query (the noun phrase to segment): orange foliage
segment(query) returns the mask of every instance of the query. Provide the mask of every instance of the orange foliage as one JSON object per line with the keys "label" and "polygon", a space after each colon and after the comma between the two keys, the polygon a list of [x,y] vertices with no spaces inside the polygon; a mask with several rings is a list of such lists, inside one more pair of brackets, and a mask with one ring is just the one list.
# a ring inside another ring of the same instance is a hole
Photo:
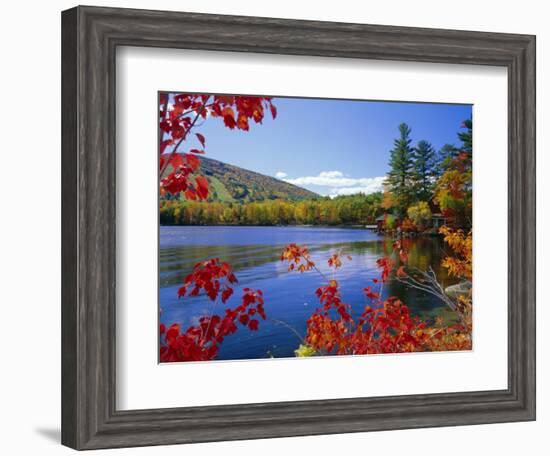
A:
{"label": "orange foliage", "polygon": [[405,232],[416,232],[418,231],[418,227],[416,225],[411,219],[407,217],[402,221],[400,226],[402,231]]}
{"label": "orange foliage", "polygon": [[[440,233],[444,235],[444,239],[454,252],[454,256],[448,256],[443,259],[442,264],[447,270],[449,275],[472,282],[472,232],[470,231],[467,235],[460,229],[454,230],[444,226],[440,228]],[[471,288],[467,294],[459,295],[457,299],[457,307],[465,324],[471,328],[472,324],[472,291]]]}
{"label": "orange foliage", "polygon": [[[344,355],[425,351],[465,350],[471,349],[471,327],[463,323],[445,326],[439,318],[432,326],[417,317],[412,317],[406,304],[395,297],[390,297],[382,301],[379,293],[373,290],[373,286],[368,286],[363,290],[368,303],[357,318],[352,315],[351,306],[342,301],[339,285],[336,280],[330,280],[328,284],[317,289],[316,293],[321,305],[307,321],[307,332],[304,342],[318,354],[337,354]],[[373,284],[386,282],[396,263],[389,257],[384,257],[377,260],[377,264],[381,270],[380,280],[373,278]],[[299,253],[308,252],[306,247],[297,248],[291,243],[283,253],[282,260],[300,257]],[[397,251],[402,262],[406,263],[409,255],[401,242],[397,240],[392,248]],[[402,265],[397,271],[397,276],[406,274]],[[336,265],[332,255],[329,260],[329,264]]]}
{"label": "orange foliage", "polygon": [[292,244],[287,245],[281,255],[281,261],[288,261],[289,265],[288,270],[291,271],[296,268],[299,272],[304,272],[312,269],[315,267],[315,263],[311,259],[308,248],[294,243],[290,243]]}
{"label": "orange foliage", "polygon": [[[327,262],[329,267],[333,267],[335,269],[342,267],[343,263],[344,256],[340,251],[335,253],[330,256]],[[346,255],[345,258],[346,259],[350,261],[353,259],[350,255]]]}
{"label": "orange foliage", "polygon": [[467,235],[460,229],[454,230],[446,226],[440,227],[440,233],[444,235],[444,239],[454,252],[455,256],[448,256],[443,260],[442,264],[448,271],[449,275],[469,280],[472,281],[472,232],[470,231]]}
{"label": "orange foliage", "polygon": [[382,209],[388,210],[392,208],[396,205],[395,199],[392,193],[388,191],[384,191],[383,195],[383,199],[381,205]]}
{"label": "orange foliage", "polygon": [[471,156],[463,152],[453,159],[451,166],[439,179],[436,184],[433,201],[439,206],[444,216],[454,224],[459,226],[467,224],[472,224],[470,220],[472,207],[472,193],[471,189],[472,183]]}

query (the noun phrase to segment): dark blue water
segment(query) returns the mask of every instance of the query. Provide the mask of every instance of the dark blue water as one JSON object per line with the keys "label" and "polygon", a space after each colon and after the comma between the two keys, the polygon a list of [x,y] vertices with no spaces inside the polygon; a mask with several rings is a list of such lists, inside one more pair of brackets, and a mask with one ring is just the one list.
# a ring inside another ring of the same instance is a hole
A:
{"label": "dark blue water", "polygon": [[[355,314],[359,314],[366,304],[363,289],[380,275],[375,260],[391,252],[392,240],[362,229],[301,227],[206,227],[162,226],[160,230],[160,294],[161,322],[165,324],[180,323],[184,329],[197,323],[200,316],[211,315],[213,304],[205,296],[177,298],[177,291],[183,279],[198,261],[216,257],[231,264],[239,281],[233,296],[225,305],[232,307],[238,305],[242,288],[262,289],[268,321],[261,321],[259,331],[254,332],[242,327],[234,334],[226,338],[221,347],[218,359],[250,359],[272,357],[292,357],[301,340],[305,333],[307,320],[319,304],[314,290],[327,282],[315,271],[300,273],[287,271],[287,265],[279,260],[283,247],[292,242],[308,246],[314,261],[324,275],[339,281],[344,302],[351,304]],[[452,318],[443,303],[431,295],[407,288],[399,283],[389,281],[383,288],[383,297],[396,296],[407,303],[413,313],[423,318],[442,316],[446,319]],[[411,240],[409,264],[424,270],[431,266],[445,285],[451,283],[440,266],[444,254],[442,241],[438,238],[422,238]],[[335,273],[325,263],[332,252],[340,251],[353,257]],[[215,313],[223,314],[223,304],[217,303]]]}

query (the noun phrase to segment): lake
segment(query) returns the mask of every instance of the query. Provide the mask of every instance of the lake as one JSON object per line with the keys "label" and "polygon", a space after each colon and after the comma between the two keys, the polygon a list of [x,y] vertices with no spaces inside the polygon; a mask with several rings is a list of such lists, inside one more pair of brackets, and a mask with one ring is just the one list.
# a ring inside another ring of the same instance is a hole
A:
{"label": "lake", "polygon": [[[355,314],[360,313],[366,304],[363,289],[381,274],[376,265],[376,259],[391,253],[393,240],[364,229],[312,227],[188,226],[160,226],[160,256],[159,261],[161,322],[168,326],[173,323],[180,323],[183,330],[197,323],[200,317],[211,313],[213,303],[203,296],[177,299],[177,291],[184,278],[197,262],[216,257],[231,264],[239,281],[235,287],[235,293],[225,305],[232,307],[238,305],[243,288],[261,289],[264,293],[267,321],[261,321],[259,331],[254,332],[240,326],[238,331],[225,339],[220,349],[218,359],[225,360],[277,357],[293,357],[301,341],[296,332],[303,337],[306,331],[306,322],[318,305],[315,289],[327,283],[316,271],[308,271],[302,274],[295,271],[287,272],[288,264],[279,261],[284,245],[295,243],[308,246],[313,260],[324,274],[339,281],[343,301],[351,305]],[[455,317],[436,297],[407,287],[391,279],[383,288],[383,297],[396,296],[406,303],[414,314],[426,319],[442,316],[446,322]],[[409,265],[424,270],[431,266],[444,286],[453,284],[441,267],[441,259],[447,253],[440,237],[419,237],[410,240]],[[327,265],[328,256],[338,250],[353,257],[334,273]],[[218,302],[216,312],[221,314],[222,305]]]}

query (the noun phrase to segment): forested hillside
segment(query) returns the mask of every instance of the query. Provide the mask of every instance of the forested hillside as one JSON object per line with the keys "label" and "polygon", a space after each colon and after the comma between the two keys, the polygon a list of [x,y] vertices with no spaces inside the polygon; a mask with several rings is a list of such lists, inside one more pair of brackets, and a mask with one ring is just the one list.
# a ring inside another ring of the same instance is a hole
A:
{"label": "forested hillside", "polygon": [[292,201],[315,198],[320,196],[308,190],[268,176],[216,160],[204,157],[200,158],[200,175],[205,176],[209,183],[210,190],[207,201],[212,202],[239,202],[244,203],[265,201],[281,199]]}

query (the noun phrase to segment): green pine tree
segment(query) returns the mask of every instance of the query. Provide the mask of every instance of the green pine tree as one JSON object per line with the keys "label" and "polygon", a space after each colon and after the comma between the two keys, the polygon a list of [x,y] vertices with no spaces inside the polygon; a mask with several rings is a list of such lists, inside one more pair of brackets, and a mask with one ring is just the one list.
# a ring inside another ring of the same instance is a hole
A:
{"label": "green pine tree", "polygon": [[462,145],[461,150],[468,153],[471,158],[472,152],[472,119],[468,119],[463,122],[463,126],[467,131],[458,133],[458,138],[462,141]]}
{"label": "green pine tree", "polygon": [[414,190],[412,186],[413,166],[411,141],[410,136],[411,130],[407,124],[403,123],[399,125],[400,136],[394,142],[394,147],[390,152],[390,159],[389,163],[390,169],[387,176],[386,183],[388,190],[392,192],[397,202],[400,215],[404,215],[413,197]]}
{"label": "green pine tree", "polygon": [[427,141],[421,140],[413,150],[412,154],[413,166],[412,178],[414,183],[414,192],[417,200],[427,202],[430,198],[433,190],[434,182],[436,175],[436,169],[435,152],[431,144]]}
{"label": "green pine tree", "polygon": [[458,133],[458,137],[462,143],[460,147],[460,152],[466,153],[466,158],[464,161],[467,167],[471,170],[472,164],[472,154],[473,150],[472,145],[473,140],[472,137],[472,119],[468,119],[463,122],[462,128],[466,128],[466,131],[460,132]]}
{"label": "green pine tree", "polygon": [[438,154],[437,161],[437,177],[439,177],[447,170],[451,167],[453,159],[457,156],[458,150],[454,144],[447,143],[443,145]]}

